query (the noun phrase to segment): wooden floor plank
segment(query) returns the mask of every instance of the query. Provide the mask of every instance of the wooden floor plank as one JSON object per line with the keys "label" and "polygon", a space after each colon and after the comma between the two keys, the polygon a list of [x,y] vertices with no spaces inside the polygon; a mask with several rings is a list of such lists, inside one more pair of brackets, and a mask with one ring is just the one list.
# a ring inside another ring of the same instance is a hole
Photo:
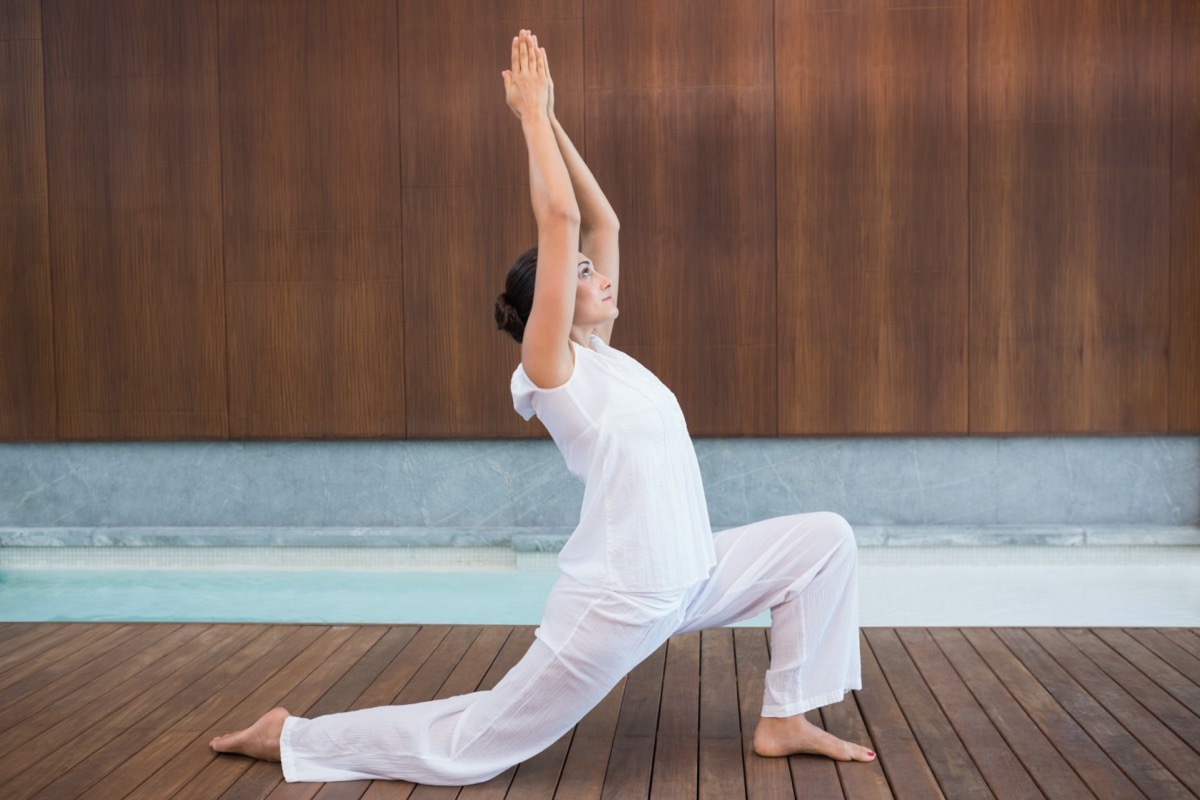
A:
{"label": "wooden floor plank", "polygon": [[[1084,662],[1073,658],[1063,665],[1035,641],[1030,632],[1016,629],[1002,629],[997,632],[1001,639],[1068,713],[1087,731],[1092,738],[1125,773],[1128,778],[1149,797],[1171,797],[1186,796],[1187,791],[1173,775],[1082,685],[1069,667],[1084,668]],[[1063,650],[1061,655],[1072,656],[1068,651]]]}
{"label": "wooden floor plank", "polygon": [[667,648],[665,644],[630,672],[627,678],[612,749],[601,796],[603,800],[640,800],[649,796],[658,715],[661,701],[662,684]]}
{"label": "wooden floor plank", "polygon": [[0,719],[0,756],[91,703],[95,699],[112,691],[133,677],[156,666],[159,661],[205,632],[207,626],[168,626],[166,634],[155,640],[145,642],[141,649],[120,652],[112,659],[105,657],[81,670],[79,676],[83,679],[61,679],[9,705]]}
{"label": "wooden floor plank", "polygon": [[1104,798],[1138,797],[1141,793],[1093,740],[1086,731],[1041,684],[1030,670],[1001,640],[995,631],[980,629],[965,629],[965,635],[992,670],[996,673],[1062,755],[1097,796]]}
{"label": "wooden floor plank", "polygon": [[21,746],[14,753],[37,764],[16,777],[13,782],[20,785],[22,794],[41,788],[106,744],[114,737],[156,710],[208,670],[252,640],[256,633],[250,626],[220,625],[212,627],[150,668],[85,706]]}
{"label": "wooden floor plank", "polygon": [[1166,637],[1158,630],[1139,628],[1134,628],[1124,631],[1130,636],[1136,640],[1184,676],[1194,685],[1200,685],[1200,657],[1195,656]]}
{"label": "wooden floor plank", "polygon": [[[330,636],[350,632],[349,636],[341,640],[330,654],[322,656],[316,662],[316,666],[280,699],[259,710],[255,718],[276,705],[310,717],[309,709],[361,658],[365,655],[384,633],[384,629],[376,626],[366,628],[351,627],[331,629]],[[201,768],[186,786],[180,788],[174,796],[178,800],[209,800],[219,792],[224,793],[255,761],[232,756],[215,756],[207,746],[213,735],[224,733],[225,729],[207,731],[197,737],[172,768],[172,772],[185,773],[197,766]]]}
{"label": "wooden floor plank", "polygon": [[788,760],[783,758],[762,758],[753,751],[753,735],[761,714],[765,671],[769,668],[769,650],[765,630],[754,628],[734,628],[733,632],[735,665],[737,678],[743,766],[748,800],[792,800],[795,796]]}
{"label": "wooden floor plank", "polygon": [[[1032,639],[1047,653],[1098,703],[1112,716],[1113,720],[1131,734],[1157,763],[1167,770],[1174,782],[1181,783],[1193,791],[1200,787],[1200,757],[1193,749],[1063,636],[1061,632],[1050,629],[1033,629],[1028,632]],[[1147,786],[1140,786],[1146,792]],[[1195,730],[1200,733],[1200,725]]]}
{"label": "wooden floor plank", "polygon": [[[162,736],[185,736],[185,745],[195,739],[197,732],[207,730],[226,713],[288,663],[321,635],[322,629],[315,626],[274,625],[269,627],[242,658],[228,660],[225,666],[234,677],[225,681],[226,674],[218,675],[215,681],[220,686],[181,718],[174,718],[164,710],[158,720],[168,726]],[[125,797],[127,793],[152,775],[162,763],[143,750],[130,760],[130,764],[140,764],[136,781],[127,770],[114,772],[87,790],[88,798],[116,799]],[[198,695],[210,687],[198,686]],[[135,731],[127,731],[125,736],[133,736]]]}
{"label": "wooden floor plank", "polygon": [[698,787],[698,800],[745,800],[745,769],[742,750],[741,726],[734,649],[733,630],[728,627],[701,631],[700,697],[699,702],[699,731],[700,737]]}
{"label": "wooden floor plank", "polygon": [[[986,781],[989,789],[997,798],[1044,798],[1043,794],[942,652],[927,630],[921,629],[901,629],[897,631],[901,641],[959,738]],[[949,785],[943,779],[942,786]]]}
{"label": "wooden floor plank", "polygon": [[4,705],[49,683],[128,641],[137,635],[139,628],[133,625],[87,625],[74,636],[70,637],[59,645],[27,658],[0,676],[0,714]]}
{"label": "wooden floor plank", "polygon": [[1195,657],[1200,659],[1200,636],[1194,630],[1179,628],[1164,628],[1162,629],[1157,629],[1161,634],[1180,647]]}
{"label": "wooden floor plank", "polygon": [[1095,629],[1095,634],[1146,675],[1169,694],[1174,697],[1193,713],[1200,715],[1200,686],[1179,671],[1155,652],[1144,646],[1140,640],[1131,636],[1129,632],[1115,629]]}
{"label": "wooden floor plank", "polygon": [[352,704],[350,710],[394,704],[404,689],[434,652],[451,630],[450,626],[422,626],[415,636],[408,642],[392,661]]}
{"label": "wooden floor plank", "polygon": [[1017,757],[1043,793],[1049,798],[1085,798],[1093,796],[1070,765],[1063,760],[1053,744],[966,639],[962,631],[954,629],[931,629],[931,636]]}
{"label": "wooden floor plank", "polygon": [[[845,797],[854,800],[892,800],[893,796],[878,758],[874,761],[865,763],[851,763],[839,762],[835,765]],[[825,729],[834,735],[845,740],[855,742],[874,750],[879,746],[871,740],[858,704],[858,692],[847,694],[843,700],[820,709],[820,714]]]}
{"label": "wooden floor plank", "polygon": [[25,663],[29,658],[34,658],[44,651],[58,646],[64,641],[68,641],[80,631],[67,623],[49,623],[44,626],[31,626],[20,634],[16,640],[6,645],[0,653],[0,678],[7,670]]}
{"label": "wooden floor plank", "polygon": [[650,797],[654,800],[692,800],[697,794],[700,674],[700,633],[694,632],[676,636],[668,641],[654,760],[652,769]]}
{"label": "wooden floor plank", "polygon": [[[622,701],[625,689],[625,681],[623,678],[606,696],[576,727],[554,797],[563,800],[599,800],[606,770],[612,750]],[[459,800],[483,800],[464,790],[459,796]]]}
{"label": "wooden floor plank", "polygon": [[24,682],[10,686],[0,696],[5,699],[0,710],[0,731],[6,730],[32,715],[35,709],[42,709],[59,699],[96,680],[106,681],[111,680],[111,669],[141,652],[179,627],[179,625],[136,625],[133,638],[123,640],[122,645],[102,654],[98,654],[63,675],[48,675],[49,680],[38,687],[30,685],[28,693],[24,689]]}
{"label": "wooden floor plank", "polygon": [[151,800],[155,798],[174,797],[186,791],[185,787],[199,772],[209,769],[212,777],[229,777],[220,787],[221,792],[252,763],[250,759],[239,756],[214,754],[206,746],[212,736],[248,727],[263,713],[276,705],[289,693],[305,693],[305,680],[355,632],[353,628],[338,626],[324,629],[316,640],[206,730],[195,732],[192,743],[129,794],[129,800]]}
{"label": "wooden floor plank", "polygon": [[[763,629],[716,630],[674,638],[637,669],[555,746],[489,782],[467,787],[419,787],[400,781],[285,784],[277,765],[209,753],[208,735],[241,724],[281,701],[310,716],[385,702],[414,702],[492,687],[534,640],[532,627],[155,625],[14,623],[0,626],[4,644],[27,642],[37,655],[10,667],[11,702],[0,707],[0,722],[15,710],[20,716],[0,731],[0,795],[4,800],[151,797],[301,800],[493,800],[631,798],[881,797],[961,797],[962,752],[970,755],[987,787],[998,797],[1195,797],[1200,789],[1200,724],[1195,629],[869,629],[863,637],[863,689],[813,715],[833,734],[876,747],[881,757],[873,764],[839,764],[812,758],[764,759],[751,753],[770,645]],[[937,723],[953,740],[929,737]]]}
{"label": "wooden floor plank", "polygon": [[864,633],[860,637],[860,650],[862,662],[863,689],[858,696],[858,704],[873,742],[877,743],[877,757],[886,776],[893,795],[899,800],[941,798],[943,794],[886,678]]}
{"label": "wooden floor plank", "polygon": [[[46,787],[45,793],[58,798],[79,797],[85,793],[92,797],[117,795],[124,798],[125,792],[136,786],[195,738],[195,731],[187,728],[172,731],[171,726],[183,718],[251,664],[274,648],[289,633],[289,629],[263,627],[256,638],[221,662],[218,666],[205,672],[183,691],[155,709],[135,725],[116,735],[102,747],[64,773],[53,783]],[[181,743],[176,751],[168,753],[160,742],[163,738]]]}
{"label": "wooden floor plank", "polygon": [[1194,751],[1200,752],[1200,716],[1186,708],[1175,698],[1170,695],[1089,630],[1063,630],[1062,635],[1088,657],[1128,693],[1182,740],[1189,743]]}
{"label": "wooden floor plank", "polygon": [[868,642],[939,784],[942,788],[953,787],[955,798],[986,800],[994,796],[965,747],[906,651],[898,635],[904,631],[873,628],[865,631]]}
{"label": "wooden floor plank", "polygon": [[[384,670],[419,630],[417,626],[388,627],[376,643],[314,704],[304,714],[310,717],[345,711]],[[258,762],[251,765],[228,790],[221,795],[221,800],[263,800],[283,781],[279,765],[262,762]],[[358,786],[358,796],[366,789]]]}
{"label": "wooden floor plank", "polygon": [[[213,651],[221,652],[228,646],[231,628],[227,626],[211,626],[197,632],[180,627],[181,642],[173,642],[174,634],[169,634],[139,656],[132,658],[115,671],[124,679],[111,686],[87,686],[54,704],[21,726],[8,730],[1,738],[7,741],[25,739],[0,759],[0,784],[10,781],[17,772],[29,772],[21,782],[40,786],[53,778],[52,770],[42,768],[48,758],[59,763],[66,759],[84,759],[92,751],[66,745],[78,736],[99,729],[114,732],[121,729],[121,722],[137,718],[175,692],[170,678],[195,660],[207,662]],[[145,658],[153,651],[156,657]]]}

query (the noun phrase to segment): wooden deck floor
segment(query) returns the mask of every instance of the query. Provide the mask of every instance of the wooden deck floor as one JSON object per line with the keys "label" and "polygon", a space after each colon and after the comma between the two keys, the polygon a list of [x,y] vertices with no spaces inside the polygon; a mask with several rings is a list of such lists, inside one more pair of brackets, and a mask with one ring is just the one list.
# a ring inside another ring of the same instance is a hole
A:
{"label": "wooden deck floor", "polygon": [[1200,795],[1200,633],[1193,629],[865,629],[863,638],[864,690],[821,712],[819,721],[840,736],[872,743],[881,756],[878,763],[842,765],[818,758],[762,759],[747,747],[760,702],[769,641],[763,629],[724,629],[676,637],[639,667],[569,734],[546,752],[485,784],[454,790],[401,783],[283,784],[279,766],[210,753],[205,744],[214,733],[242,727],[276,704],[307,715],[460,694],[493,684],[529,645],[533,629],[467,626],[355,626],[0,623],[0,798],[421,798],[833,798],[1185,798]]}

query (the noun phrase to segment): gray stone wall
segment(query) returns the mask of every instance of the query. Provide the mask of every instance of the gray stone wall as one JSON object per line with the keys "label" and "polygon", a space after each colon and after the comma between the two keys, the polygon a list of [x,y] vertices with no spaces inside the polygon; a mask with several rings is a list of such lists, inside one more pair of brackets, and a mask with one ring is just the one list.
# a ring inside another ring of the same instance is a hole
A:
{"label": "gray stone wall", "polygon": [[[556,549],[576,522],[583,487],[567,474],[554,444],[544,441],[348,441],[340,442],[252,442],[0,444],[0,545],[430,545],[510,545],[523,550]],[[717,439],[696,441],[714,529],[722,529],[768,517],[813,510],[834,510],[852,521],[862,544],[1200,544],[1200,436],[1152,437],[763,439]]]}

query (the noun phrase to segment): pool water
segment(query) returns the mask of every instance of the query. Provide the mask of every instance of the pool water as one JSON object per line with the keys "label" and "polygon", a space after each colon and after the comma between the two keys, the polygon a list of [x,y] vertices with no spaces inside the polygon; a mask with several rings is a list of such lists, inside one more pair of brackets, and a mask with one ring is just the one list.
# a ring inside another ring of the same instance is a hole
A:
{"label": "pool water", "polygon": [[[194,621],[377,624],[537,624],[556,573],[549,569],[497,569],[473,571],[294,569],[265,570],[196,568],[146,569],[9,568],[0,569],[0,621]],[[863,564],[860,568],[860,621],[863,626],[1200,626],[1200,582],[1196,565],[1185,563],[1102,565]],[[767,625],[770,619],[765,613],[742,624]]]}

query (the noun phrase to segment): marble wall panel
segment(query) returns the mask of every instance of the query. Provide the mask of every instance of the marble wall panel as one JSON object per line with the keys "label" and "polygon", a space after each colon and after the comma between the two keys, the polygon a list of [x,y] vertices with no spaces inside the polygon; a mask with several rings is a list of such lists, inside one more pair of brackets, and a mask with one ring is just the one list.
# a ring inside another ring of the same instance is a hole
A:
{"label": "marble wall panel", "polygon": [[[583,485],[568,475],[552,442],[527,441],[24,443],[0,445],[0,529],[107,528],[338,528],[434,530],[569,529],[577,519]],[[774,516],[821,509],[836,510],[862,529],[896,526],[965,530],[1019,526],[1029,531],[1052,526],[1150,526],[1200,526],[1200,437],[805,439],[714,439],[696,441],[714,529]]]}

